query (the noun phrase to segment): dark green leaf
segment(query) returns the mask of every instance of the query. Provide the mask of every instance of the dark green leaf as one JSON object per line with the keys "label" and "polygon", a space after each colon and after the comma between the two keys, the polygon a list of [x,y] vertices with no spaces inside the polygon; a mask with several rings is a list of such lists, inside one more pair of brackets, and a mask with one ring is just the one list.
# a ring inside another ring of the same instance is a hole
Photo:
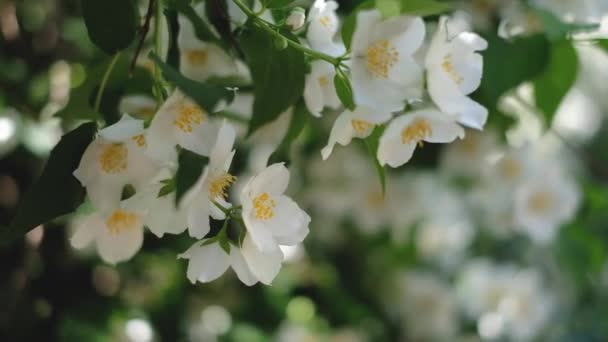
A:
{"label": "dark green leaf", "polygon": [[205,110],[209,113],[213,113],[218,103],[222,100],[226,100],[228,103],[231,102],[234,96],[234,92],[224,87],[198,82],[187,78],[170,66],[166,64],[159,58],[151,52],[150,57],[160,68],[165,78],[173,84]]}
{"label": "dark green leaf", "polygon": [[[253,112],[249,127],[248,135],[263,125],[272,121],[296,102],[301,96],[303,92],[306,65],[303,53],[290,46],[281,50],[276,49],[273,36],[258,26],[252,25],[246,28],[238,38],[250,68],[254,85],[254,97]],[[298,40],[295,36],[287,36],[288,39]]]}
{"label": "dark green leaf", "polygon": [[175,178],[175,193],[176,191],[175,202],[177,205],[188,190],[194,185],[201,175],[204,167],[208,164],[208,158],[185,149],[181,149],[178,158],[178,167]]}
{"label": "dark green leaf", "polygon": [[452,5],[450,3],[433,0],[401,0],[401,13],[416,16],[428,16],[437,15],[452,9]]}
{"label": "dark green leaf", "polygon": [[87,123],[64,135],[52,151],[44,169],[40,177],[24,196],[10,225],[0,233],[2,243],[8,243],[26,233],[37,226],[58,217],[72,212],[83,202],[85,195],[85,190],[73,175],[74,170],[78,167],[82,154],[93,139],[97,128],[95,123]]}
{"label": "dark green leaf", "polygon": [[366,0],[355,8],[355,10],[346,17],[343,23],[341,31],[341,36],[346,47],[349,51],[351,45],[352,37],[354,33],[356,27],[357,17],[358,12],[362,10],[374,8],[375,2],[372,0]]}
{"label": "dark green leaf", "polygon": [[286,134],[276,150],[269,159],[269,164],[272,164],[280,162],[289,162],[289,154],[292,144],[298,137],[308,123],[309,119],[311,115],[304,104],[300,101],[294,108],[289,126]]}
{"label": "dark green leaf", "polygon": [[139,14],[135,2],[130,0],[81,0],[82,12],[89,37],[95,45],[108,54],[113,54],[121,50],[128,48],[136,36],[139,20]]}
{"label": "dark green leaf", "polygon": [[383,196],[386,191],[386,184],[385,167],[381,166],[377,158],[377,152],[379,144],[379,140],[383,133],[385,128],[384,126],[376,126],[374,130],[370,136],[364,139],[364,143],[369,155],[373,162],[376,168],[380,183]]}
{"label": "dark green leaf", "polygon": [[353,91],[349,80],[346,76],[341,69],[337,68],[336,73],[334,77],[334,85],[337,94],[340,100],[345,107],[350,110],[354,110],[356,106],[354,102]]}
{"label": "dark green leaf", "polygon": [[553,117],[561,102],[576,80],[578,72],[578,58],[575,50],[570,41],[562,40],[552,44],[550,61],[546,69],[534,82],[536,105],[541,110],[545,117],[547,124],[550,124]]}
{"label": "dark green leaf", "polygon": [[157,197],[162,197],[171,193],[176,190],[175,189],[176,184],[174,178],[170,178],[172,179],[167,179],[160,182],[165,185],[160,189],[158,194]]}
{"label": "dark green leaf", "polygon": [[495,35],[490,35],[485,37],[488,42],[488,49],[483,53],[484,57],[484,71],[482,81],[479,92],[480,101],[487,107],[491,109],[495,108],[498,100],[502,94],[526,81],[532,80],[540,74],[546,66],[549,58],[549,54],[550,44],[543,34],[536,35],[517,39],[513,41],[507,41]]}
{"label": "dark green leaf", "polygon": [[608,39],[601,39],[594,42],[598,45],[596,46],[598,46],[608,53]]}
{"label": "dark green leaf", "polygon": [[168,6],[184,16],[190,21],[194,29],[195,36],[200,40],[214,43],[227,50],[228,46],[225,40],[219,38],[211,29],[209,25],[195,10],[190,3],[190,0],[168,0]]}
{"label": "dark green leaf", "polygon": [[235,38],[233,36],[230,22],[230,18],[228,13],[227,4],[225,0],[206,0],[205,5],[206,15],[209,21],[220,35],[223,41],[228,42],[235,42]]}
{"label": "dark green leaf", "polygon": [[291,4],[294,0],[268,0],[263,2],[265,8],[274,9],[282,8],[286,7]]}

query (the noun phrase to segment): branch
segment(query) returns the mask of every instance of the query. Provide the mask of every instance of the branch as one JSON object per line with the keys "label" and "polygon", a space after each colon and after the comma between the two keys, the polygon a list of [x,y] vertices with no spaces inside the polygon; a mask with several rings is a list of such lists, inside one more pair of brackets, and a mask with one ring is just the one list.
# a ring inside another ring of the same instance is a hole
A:
{"label": "branch", "polygon": [[149,0],[148,6],[143,26],[140,29],[140,38],[137,45],[134,56],[130,65],[129,71],[129,75],[132,76],[134,71],[137,59],[141,51],[146,37],[149,31],[151,19],[154,12],[154,6],[157,0]]}

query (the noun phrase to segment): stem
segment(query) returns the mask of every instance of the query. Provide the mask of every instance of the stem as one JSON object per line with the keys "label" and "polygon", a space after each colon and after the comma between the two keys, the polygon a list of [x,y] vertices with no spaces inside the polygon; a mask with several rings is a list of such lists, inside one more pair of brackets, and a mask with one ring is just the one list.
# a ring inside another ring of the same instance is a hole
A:
{"label": "stem", "polygon": [[[154,49],[155,53],[159,58],[163,58],[163,54],[161,53],[162,47],[161,30],[163,15],[162,8],[163,10],[163,0],[149,0],[155,2],[156,10],[155,16],[154,39]],[[163,102],[163,83],[161,71],[159,66],[155,62],[153,71],[155,94],[158,98],[157,98],[159,105]]]}
{"label": "stem", "polygon": [[95,111],[99,112],[99,108],[101,103],[101,99],[110,75],[114,67],[120,56],[120,52],[117,52],[113,57],[104,74],[98,90],[97,92],[95,101],[94,106]]}
{"label": "stem", "polygon": [[143,26],[140,29],[140,38],[138,43],[130,66],[129,71],[131,77],[135,68],[137,59],[140,53],[144,43],[146,37],[149,31],[151,19],[153,14],[155,0],[149,0],[148,6]]}
{"label": "stem", "polygon": [[231,215],[232,210],[231,208],[227,208],[223,206],[216,201],[215,200],[211,200],[212,203],[219,209],[228,217],[232,216]]}
{"label": "stem", "polygon": [[304,46],[299,43],[288,38],[271,28],[269,23],[259,17],[257,13],[255,13],[251,10],[240,0],[233,0],[234,3],[255,23],[262,29],[269,33],[275,37],[280,39],[284,39],[287,41],[288,45],[316,59],[324,60],[333,65],[337,66],[341,63],[341,59],[313,50]]}

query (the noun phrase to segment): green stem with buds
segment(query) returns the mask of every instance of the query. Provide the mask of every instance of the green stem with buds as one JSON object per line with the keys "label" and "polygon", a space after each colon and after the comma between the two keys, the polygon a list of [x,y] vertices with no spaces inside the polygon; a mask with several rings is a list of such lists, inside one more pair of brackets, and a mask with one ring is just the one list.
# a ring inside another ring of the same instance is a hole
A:
{"label": "green stem with buds", "polygon": [[108,80],[114,67],[120,56],[120,52],[117,52],[113,57],[104,74],[98,90],[97,92],[95,101],[94,106],[95,111],[99,111],[100,106],[102,97]]}
{"label": "green stem with buds", "polygon": [[259,13],[255,13],[250,9],[240,0],[232,0],[248,17],[256,25],[276,38],[286,40],[288,45],[296,49],[313,58],[323,60],[337,67],[340,65],[343,59],[334,57],[330,55],[314,50],[304,46],[298,42],[294,41],[283,35],[272,27],[272,24],[260,18]]}

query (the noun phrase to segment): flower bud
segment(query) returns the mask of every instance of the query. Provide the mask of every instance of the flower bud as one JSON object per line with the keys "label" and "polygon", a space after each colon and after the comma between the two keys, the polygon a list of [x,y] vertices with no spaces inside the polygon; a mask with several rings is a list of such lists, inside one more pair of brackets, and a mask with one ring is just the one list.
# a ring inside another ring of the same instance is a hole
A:
{"label": "flower bud", "polygon": [[295,7],[291,12],[286,21],[287,26],[289,26],[292,31],[294,31],[298,30],[304,26],[306,17],[304,9],[300,7]]}

